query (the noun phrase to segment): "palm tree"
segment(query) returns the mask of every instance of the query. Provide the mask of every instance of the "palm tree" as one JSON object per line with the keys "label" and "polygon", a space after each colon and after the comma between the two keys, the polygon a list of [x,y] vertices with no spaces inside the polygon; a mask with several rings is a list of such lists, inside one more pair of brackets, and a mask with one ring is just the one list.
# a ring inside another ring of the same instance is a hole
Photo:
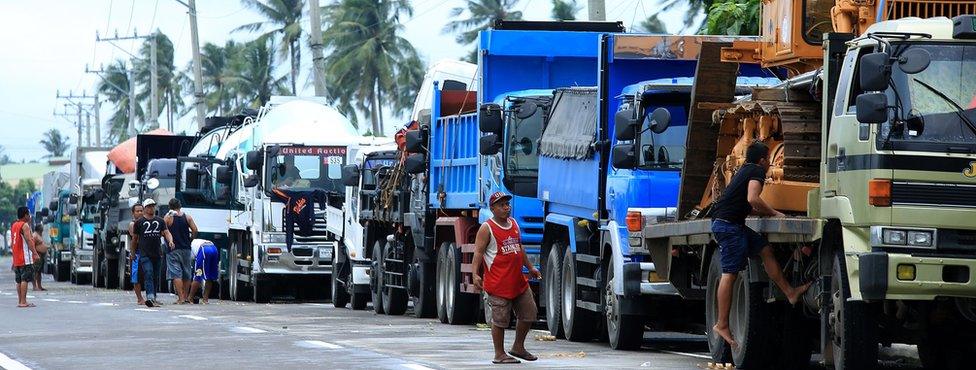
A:
{"label": "palm tree", "polygon": [[370,117],[373,133],[383,135],[383,105],[388,106],[397,115],[411,105],[407,96],[414,96],[421,82],[424,68],[417,52],[410,42],[401,36],[403,29],[399,19],[400,15],[411,15],[413,11],[407,0],[342,0],[324,8],[325,22],[329,27],[323,32],[323,44],[330,52],[326,58],[326,74],[339,108],[347,110],[352,107]]}
{"label": "palm tree", "polygon": [[675,6],[687,3],[689,7],[684,17],[683,21],[685,30],[701,30],[704,26],[704,22],[696,24],[695,19],[697,17],[704,12],[707,12],[717,0],[658,0],[660,1],[656,8],[659,9],[659,14],[672,10]]}
{"label": "palm tree", "polygon": [[637,30],[648,33],[659,34],[664,34],[668,33],[667,30],[666,25],[659,19],[658,14],[653,14],[643,21],[637,26]]}
{"label": "palm tree", "polygon": [[[165,115],[168,125],[172,123],[175,115],[183,115],[185,106],[181,93],[182,89],[179,82],[182,77],[174,64],[174,48],[170,39],[164,34],[158,31],[153,34],[157,43],[157,92],[158,106],[161,111],[164,107],[166,112],[158,112]],[[144,110],[148,111],[150,106],[151,82],[152,73],[151,68],[151,40],[146,40],[140,48],[141,59],[137,59],[135,63],[135,75],[136,83],[142,87],[137,94],[137,100],[144,106]]]}
{"label": "palm tree", "polygon": [[582,8],[577,4],[576,0],[552,0],[553,5],[552,14],[552,19],[557,20],[565,21],[572,20],[576,20],[576,13]]}
{"label": "palm tree", "polygon": [[[127,73],[127,68],[124,60],[117,60],[108,66],[102,76],[103,77],[97,88],[98,93],[106,97],[109,102],[113,104],[115,108],[113,113],[109,120],[110,125],[108,134],[106,138],[106,143],[116,143],[128,139],[129,135],[127,130],[129,118],[129,94],[130,82]],[[144,118],[144,111],[140,105],[136,103],[136,122],[141,122]]]}
{"label": "palm tree", "polygon": [[290,60],[291,74],[290,82],[292,95],[297,94],[296,82],[298,77],[301,57],[301,50],[300,39],[303,32],[301,26],[302,13],[305,6],[305,0],[267,0],[263,1],[257,0],[241,0],[244,5],[256,11],[266,18],[266,21],[252,23],[240,26],[235,31],[245,30],[255,32],[268,28],[272,29],[261,36],[279,35],[278,41],[281,55],[288,55]]}
{"label": "palm tree", "polygon": [[[201,49],[201,62],[206,107],[210,114],[224,115],[233,112],[238,106],[237,94],[231,81],[235,74],[232,65],[235,59],[239,58],[244,45],[229,39],[223,47],[210,43],[205,44]],[[192,65],[186,69],[191,70]]]}
{"label": "palm tree", "polygon": [[703,33],[713,35],[759,35],[759,30],[761,7],[760,0],[720,0],[709,8],[705,25],[702,31]]}
{"label": "palm tree", "polygon": [[55,129],[51,129],[43,134],[43,138],[39,142],[49,154],[44,157],[62,157],[70,145],[68,142],[67,137],[63,136],[59,130]]}
{"label": "palm tree", "polygon": [[497,20],[522,20],[522,12],[511,10],[520,0],[465,0],[466,6],[453,8],[450,14],[450,18],[457,18],[467,11],[469,17],[465,19],[456,19],[451,21],[446,24],[442,31],[444,33],[457,33],[456,41],[464,46],[472,43],[477,40],[480,31],[486,29]]}
{"label": "palm tree", "polygon": [[238,92],[239,101],[244,105],[251,108],[259,108],[269,101],[272,95],[281,94],[287,94],[286,77],[274,77],[274,71],[278,64],[275,58],[275,41],[269,37],[262,36],[255,40],[247,43],[230,63],[231,73],[227,80],[232,89]]}

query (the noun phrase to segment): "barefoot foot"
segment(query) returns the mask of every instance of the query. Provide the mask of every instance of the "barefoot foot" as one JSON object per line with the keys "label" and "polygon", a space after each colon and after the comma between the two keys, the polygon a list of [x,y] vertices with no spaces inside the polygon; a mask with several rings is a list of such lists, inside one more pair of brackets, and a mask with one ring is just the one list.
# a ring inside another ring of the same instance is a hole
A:
{"label": "barefoot foot", "polygon": [[798,303],[802,295],[808,290],[811,285],[811,281],[807,283],[793,288],[791,293],[787,295],[788,300],[791,305]]}
{"label": "barefoot foot", "polygon": [[733,338],[732,334],[727,326],[723,327],[716,325],[712,328],[715,333],[720,335],[730,346],[734,348],[737,347],[737,342]]}

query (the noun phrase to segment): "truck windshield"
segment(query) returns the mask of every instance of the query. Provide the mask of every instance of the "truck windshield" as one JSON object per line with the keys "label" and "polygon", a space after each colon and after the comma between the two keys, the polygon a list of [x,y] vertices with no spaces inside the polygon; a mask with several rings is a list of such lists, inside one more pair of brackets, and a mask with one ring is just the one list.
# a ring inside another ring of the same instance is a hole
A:
{"label": "truck windshield", "polygon": [[94,217],[98,212],[98,203],[92,204],[81,204],[80,221],[82,223],[94,223]]}
{"label": "truck windshield", "polygon": [[227,205],[230,198],[230,186],[217,182],[214,174],[218,165],[209,160],[201,159],[197,161],[184,161],[179,164],[180,178],[177,189],[184,207],[215,207]]}
{"label": "truck windshield", "polygon": [[513,113],[507,115],[506,130],[507,137],[503,154],[505,185],[515,195],[530,197],[536,197],[539,165],[539,155],[537,149],[538,142],[542,134],[544,119],[551,100],[549,97],[535,97],[531,98],[521,98],[512,104],[512,108],[517,109],[529,100],[538,107],[532,115],[524,119],[520,119]]}
{"label": "truck windshield", "polygon": [[278,188],[282,189],[305,190],[320,189],[336,195],[341,195],[345,193],[344,186],[341,181],[341,168],[345,164],[346,148],[338,146],[290,146],[279,148],[277,155],[267,157],[265,181],[266,189]]}
{"label": "truck windshield", "polygon": [[887,92],[890,101],[899,100],[903,109],[901,113],[907,124],[893,124],[889,122],[882,125],[879,140],[889,140],[893,149],[935,151],[966,151],[976,154],[976,132],[969,127],[967,121],[976,123],[976,79],[971,78],[976,72],[976,45],[952,44],[909,43],[893,43],[896,53],[914,49],[925,49],[931,56],[931,63],[927,69],[917,74],[911,75],[906,74],[896,67],[892,68],[892,85]]}

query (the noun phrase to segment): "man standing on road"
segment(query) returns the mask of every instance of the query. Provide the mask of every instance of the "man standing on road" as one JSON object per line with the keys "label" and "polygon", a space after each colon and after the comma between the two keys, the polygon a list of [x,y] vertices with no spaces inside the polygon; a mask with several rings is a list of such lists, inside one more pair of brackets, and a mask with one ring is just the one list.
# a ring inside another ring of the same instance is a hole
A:
{"label": "man standing on road", "polygon": [[136,221],[134,228],[135,233],[133,243],[132,257],[138,249],[140,256],[139,265],[145,286],[146,294],[146,305],[151,308],[160,304],[156,300],[156,275],[160,269],[161,249],[160,236],[165,237],[168,245],[174,245],[172,236],[168,230],[165,221],[160,217],[156,215],[156,203],[152,198],[146,198],[143,203],[144,215],[141,219]]}
{"label": "man standing on road", "polygon": [[193,256],[191,256],[191,240],[196,238],[198,230],[191,216],[182,212],[181,203],[178,199],[174,198],[169,201],[170,210],[164,218],[166,225],[172,236],[172,241],[169,245],[170,250],[167,256],[167,279],[173,280],[174,289],[178,296],[175,304],[182,304],[189,303],[188,292],[193,273]]}
{"label": "man standing on road", "polygon": [[765,272],[786,296],[790,304],[795,304],[799,298],[809,287],[809,283],[793,288],[782,274],[780,266],[771,247],[763,236],[745,225],[745,218],[751,214],[759,216],[786,217],[783,213],[773,209],[760,197],[769,165],[769,149],[764,143],[756,141],[747,148],[746,162],[733,177],[714,207],[712,229],[719,246],[722,274],[717,292],[718,308],[718,319],[712,330],[733,347],[738,346],[729,329],[729,322],[733,285],[739,272],[744,269],[749,256],[761,255]]}
{"label": "man standing on road", "polygon": [[13,269],[17,286],[18,302],[18,307],[24,308],[29,307],[35,307],[35,305],[27,302],[27,296],[28,284],[34,279],[33,265],[39,257],[35,247],[34,239],[30,224],[31,218],[28,208],[22,206],[17,209],[18,220],[11,225],[11,247],[13,258]]}
{"label": "man standing on road", "polygon": [[[473,283],[487,293],[492,319],[491,333],[495,353],[493,363],[498,364],[509,364],[520,363],[514,356],[527,361],[536,361],[537,357],[528,352],[523,345],[526,337],[537,316],[536,302],[526,279],[522,273],[522,266],[526,267],[534,278],[541,279],[541,274],[529,261],[520,242],[519,226],[511,216],[511,196],[497,191],[489,197],[489,207],[493,217],[481,225],[476,237],[473,261]],[[516,337],[511,350],[506,354],[504,347],[504,331],[509,325],[513,308],[516,314]],[[484,263],[484,278],[480,275]]]}
{"label": "man standing on road", "polygon": [[34,232],[33,236],[38,258],[34,264],[33,269],[34,269],[33,288],[34,291],[45,291],[48,290],[42,287],[42,272],[44,268],[46,256],[48,249],[43,238],[43,226],[39,224],[34,226]]}
{"label": "man standing on road", "polygon": [[202,239],[194,239],[191,244],[191,255],[195,258],[194,269],[194,276],[189,295],[190,299],[196,302],[196,294],[200,289],[200,285],[206,283],[203,290],[202,303],[207,304],[211,293],[211,289],[219,277],[219,252],[216,247],[211,241]]}
{"label": "man standing on road", "polygon": [[132,219],[128,226],[128,233],[130,240],[130,251],[129,255],[130,267],[130,280],[133,286],[133,290],[136,296],[138,305],[144,305],[146,302],[142,295],[142,287],[141,278],[139,272],[139,264],[140,256],[138,251],[135,247],[135,223],[143,218],[143,205],[136,203],[131,207]]}

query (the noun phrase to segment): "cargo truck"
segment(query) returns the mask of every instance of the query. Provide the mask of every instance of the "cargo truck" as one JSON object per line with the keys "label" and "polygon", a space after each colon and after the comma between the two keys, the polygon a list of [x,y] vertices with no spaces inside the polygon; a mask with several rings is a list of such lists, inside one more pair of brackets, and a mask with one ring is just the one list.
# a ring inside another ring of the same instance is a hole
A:
{"label": "cargo truck", "polygon": [[[972,62],[974,20],[975,2],[895,1],[814,6],[812,2],[776,0],[764,4],[761,42],[705,46],[696,71],[679,198],[678,222],[634,210],[628,214],[631,251],[651,258],[660,277],[671,282],[684,299],[704,299],[709,349],[714,360],[751,368],[798,368],[808,366],[812,351],[818,350],[827,364],[839,369],[867,369],[877,365],[879,346],[894,343],[916,344],[926,369],[965,368],[965,354],[974,349],[976,287],[970,273],[976,267],[972,189],[976,187],[976,139],[970,79],[959,78]],[[711,329],[717,318],[716,288],[721,273],[709,211],[727,181],[743,163],[743,148],[758,139],[771,147],[771,164],[763,192],[764,201],[792,217],[748,219],[746,225],[766,236],[792,285],[813,282],[799,304],[791,307],[766,276],[759,260],[753,257],[734,283],[730,328],[739,346],[731,347]],[[733,101],[734,73],[744,63],[759,63],[765,67],[785,67],[793,77],[773,89],[755,89],[750,98]],[[792,38],[796,44],[770,34],[765,26]],[[912,15],[956,17],[923,19],[905,17]]]}

